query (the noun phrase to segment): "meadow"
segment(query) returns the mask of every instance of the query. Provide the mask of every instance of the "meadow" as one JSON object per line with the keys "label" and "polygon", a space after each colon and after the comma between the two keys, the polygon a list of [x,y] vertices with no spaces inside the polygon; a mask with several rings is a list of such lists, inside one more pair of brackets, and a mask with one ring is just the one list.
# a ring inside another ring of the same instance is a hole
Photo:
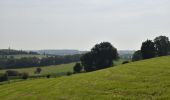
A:
{"label": "meadow", "polygon": [[77,74],[70,76],[65,76],[57,78],[51,78],[49,79],[45,78],[41,79],[29,80],[18,82],[8,84],[0,85],[0,98],[3,100],[81,100],[119,100],[169,100],[170,98],[170,56],[165,57],[160,57],[151,59],[128,63],[129,64],[120,65],[113,67],[97,71],[86,73]]}
{"label": "meadow", "polygon": [[[70,63],[68,64],[63,64],[57,65],[45,66],[41,67],[42,70],[40,74],[39,75],[55,74],[60,73],[73,72],[73,67],[75,63]],[[22,68],[12,69],[8,69],[0,70],[0,73],[4,73],[8,70],[12,70],[17,71],[22,73],[23,72],[27,72],[30,76],[34,76],[38,74],[35,74],[35,71],[37,67],[31,67],[29,68]]]}
{"label": "meadow", "polygon": [[[75,62],[71,63],[65,64],[54,65],[46,66],[40,66],[40,67],[42,70],[42,71],[39,75],[55,74],[59,73],[63,74],[61,73],[72,72],[73,72],[73,68],[75,64]],[[28,68],[22,68],[8,69],[4,69],[0,70],[0,73],[4,73],[8,70],[10,70],[17,71],[22,73],[23,72],[27,72],[30,76],[34,76],[38,75],[36,74],[35,73],[36,68],[39,68],[37,67],[30,67]],[[114,61],[114,65],[116,66],[117,65],[123,64],[121,63],[125,60],[122,59],[118,59],[120,60]]]}

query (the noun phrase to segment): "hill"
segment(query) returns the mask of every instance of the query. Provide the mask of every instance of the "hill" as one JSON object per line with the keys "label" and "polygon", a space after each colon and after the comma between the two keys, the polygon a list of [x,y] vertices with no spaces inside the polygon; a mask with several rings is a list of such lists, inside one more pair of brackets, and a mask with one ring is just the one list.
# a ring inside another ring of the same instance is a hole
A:
{"label": "hill", "polygon": [[12,49],[8,48],[10,49],[0,49],[0,55],[14,55],[27,54],[38,54],[36,52],[30,51],[29,52],[21,50],[16,50]]}
{"label": "hill", "polygon": [[84,73],[70,76],[57,78],[43,79],[30,80],[8,84],[2,85],[0,87],[0,98],[3,100],[60,100],[114,100],[112,99],[119,100],[157,100],[169,100],[170,98],[170,56],[162,57],[145,60],[137,62],[133,62],[128,64],[122,65],[117,66],[106,69],[88,73]]}
{"label": "hill", "polygon": [[73,50],[69,49],[71,50],[64,50],[66,49],[60,50],[56,50],[50,49],[52,50],[48,49],[46,50],[34,50],[32,51],[36,52],[40,54],[44,54],[55,55],[69,55],[82,54],[86,52],[86,51]]}
{"label": "hill", "polygon": [[17,50],[11,49],[0,49],[0,59],[4,59],[11,58],[19,59],[25,57],[35,57],[40,58],[47,57],[45,55],[41,55],[36,52],[30,51]]}

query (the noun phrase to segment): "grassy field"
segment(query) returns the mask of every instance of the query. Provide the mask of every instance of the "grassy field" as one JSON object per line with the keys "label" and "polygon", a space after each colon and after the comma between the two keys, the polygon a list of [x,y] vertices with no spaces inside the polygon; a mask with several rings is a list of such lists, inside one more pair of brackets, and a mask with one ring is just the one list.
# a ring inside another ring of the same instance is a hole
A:
{"label": "grassy field", "polygon": [[[57,65],[47,66],[41,67],[42,71],[40,75],[53,74],[67,72],[73,72],[73,67],[75,63],[71,63],[67,64],[63,64]],[[37,67],[31,67],[29,68],[24,68],[12,69],[8,69],[0,70],[0,73],[4,73],[8,70],[12,70],[20,72],[25,72],[29,73],[30,77],[31,76],[37,75],[34,73]],[[123,64],[121,63],[125,60],[120,59],[116,61],[114,61],[114,65],[116,66],[117,65]]]}
{"label": "grassy field", "polygon": [[[47,66],[41,67],[42,71],[40,75],[53,74],[61,73],[65,72],[69,72],[67,71],[72,72],[73,72],[73,67],[75,63],[68,63],[70,64],[65,64],[57,65]],[[0,73],[5,73],[6,71],[7,70],[14,70],[20,72],[25,72],[29,73],[30,77],[31,76],[37,75],[34,73],[37,67],[32,67],[30,68],[23,68],[15,69],[11,69],[0,70]]]}
{"label": "grassy field", "polygon": [[41,79],[30,80],[19,82],[12,83],[10,84],[0,85],[0,99],[5,100],[170,100],[170,57],[159,57],[161,58],[156,58],[142,61],[129,63],[130,64],[120,65],[110,68],[93,72],[87,73],[78,74],[70,76],[64,76],[59,78]]}

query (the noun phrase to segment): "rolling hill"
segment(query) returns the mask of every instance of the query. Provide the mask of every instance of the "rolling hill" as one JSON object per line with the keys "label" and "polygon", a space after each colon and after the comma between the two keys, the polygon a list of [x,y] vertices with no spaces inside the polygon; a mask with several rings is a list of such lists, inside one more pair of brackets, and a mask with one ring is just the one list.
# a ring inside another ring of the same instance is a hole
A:
{"label": "rolling hill", "polygon": [[170,56],[162,57],[145,60],[117,66],[93,72],[87,73],[78,74],[70,76],[66,76],[58,78],[42,79],[30,80],[1,85],[0,86],[0,99],[5,100],[169,100],[170,98]]}

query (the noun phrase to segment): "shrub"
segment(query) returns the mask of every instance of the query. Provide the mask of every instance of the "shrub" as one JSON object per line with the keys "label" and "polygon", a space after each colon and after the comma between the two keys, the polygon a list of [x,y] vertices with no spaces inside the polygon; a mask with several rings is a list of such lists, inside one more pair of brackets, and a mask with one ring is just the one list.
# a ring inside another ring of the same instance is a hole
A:
{"label": "shrub", "polygon": [[126,64],[130,62],[128,61],[123,61],[122,64]]}
{"label": "shrub", "polygon": [[67,76],[69,76],[73,74],[72,72],[67,72]]}
{"label": "shrub", "polygon": [[50,78],[52,76],[49,74],[45,76],[48,78]]}
{"label": "shrub", "polygon": [[39,66],[38,68],[36,68],[35,74],[40,74],[42,70]]}
{"label": "shrub", "polygon": [[26,79],[24,80],[28,79],[29,75],[29,74],[25,72],[23,73],[22,74],[22,79]]}

